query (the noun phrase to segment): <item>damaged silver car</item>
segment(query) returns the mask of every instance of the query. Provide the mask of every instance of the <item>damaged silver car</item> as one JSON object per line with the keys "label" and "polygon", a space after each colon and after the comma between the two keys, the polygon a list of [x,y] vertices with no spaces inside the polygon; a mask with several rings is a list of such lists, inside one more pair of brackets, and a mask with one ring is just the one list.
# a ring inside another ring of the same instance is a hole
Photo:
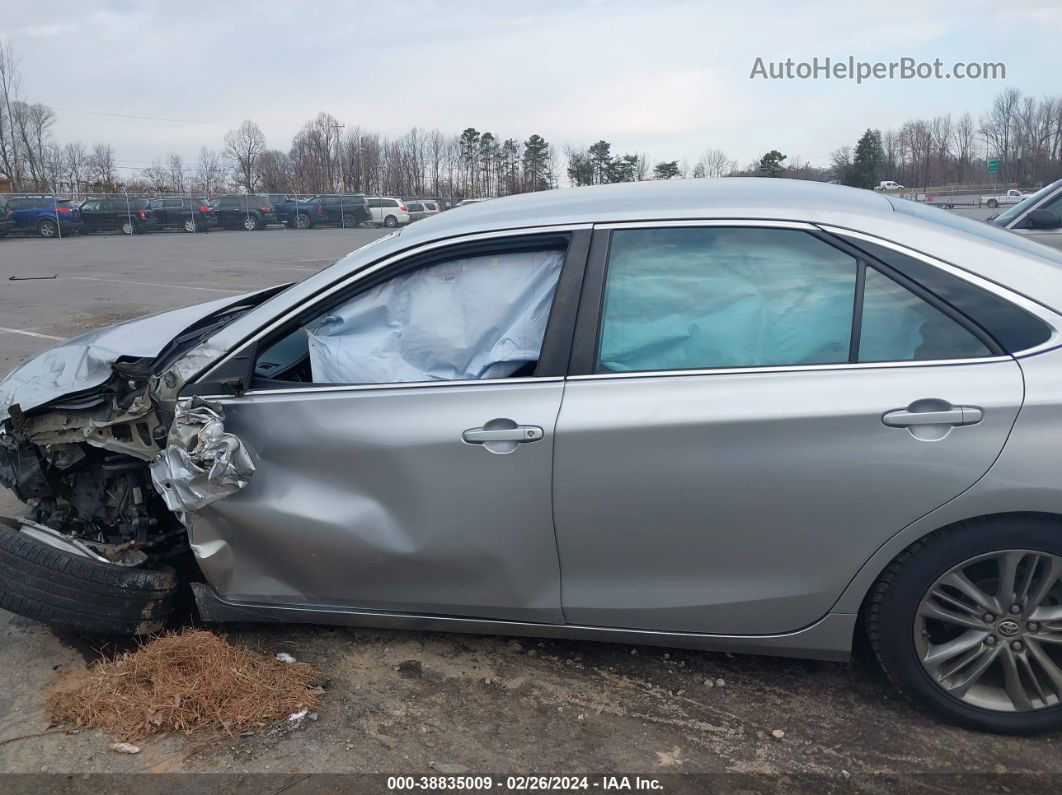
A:
{"label": "damaged silver car", "polygon": [[580,638],[844,660],[861,632],[894,682],[914,700],[963,725],[1018,734],[1062,727],[1062,255],[1008,232],[870,191],[781,180],[725,179],[604,186],[498,199],[423,221],[364,247],[301,283],[138,320],[71,340],[24,363],[0,382],[0,480],[27,504],[26,515],[0,528],[0,607],[86,632],[147,633],[163,627],[177,591],[188,584],[204,621],[283,621]]}

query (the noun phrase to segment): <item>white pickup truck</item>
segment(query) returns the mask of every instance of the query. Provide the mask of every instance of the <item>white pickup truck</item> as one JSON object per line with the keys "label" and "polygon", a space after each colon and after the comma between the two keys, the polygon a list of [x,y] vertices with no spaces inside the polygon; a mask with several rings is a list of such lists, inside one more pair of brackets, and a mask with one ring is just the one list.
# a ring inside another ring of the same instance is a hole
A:
{"label": "white pickup truck", "polygon": [[1028,195],[1017,189],[1010,189],[1005,194],[989,195],[983,195],[979,197],[979,204],[984,205],[990,208],[995,208],[1001,205],[1015,204],[1023,200]]}

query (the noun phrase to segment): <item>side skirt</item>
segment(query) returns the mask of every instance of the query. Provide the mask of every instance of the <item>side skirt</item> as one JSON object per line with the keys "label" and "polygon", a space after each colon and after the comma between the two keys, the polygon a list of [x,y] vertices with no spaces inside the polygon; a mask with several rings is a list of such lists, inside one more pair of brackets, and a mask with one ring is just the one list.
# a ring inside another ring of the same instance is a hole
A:
{"label": "side skirt", "polygon": [[844,662],[849,660],[857,614],[831,613],[809,626],[794,632],[777,635],[712,635],[570,625],[561,625],[443,616],[392,613],[352,609],[231,602],[225,600],[211,587],[202,583],[191,583],[201,618],[208,623],[243,622],[305,623],[369,628],[518,636],[558,639],[584,640],[696,649],[712,651],[805,658]]}

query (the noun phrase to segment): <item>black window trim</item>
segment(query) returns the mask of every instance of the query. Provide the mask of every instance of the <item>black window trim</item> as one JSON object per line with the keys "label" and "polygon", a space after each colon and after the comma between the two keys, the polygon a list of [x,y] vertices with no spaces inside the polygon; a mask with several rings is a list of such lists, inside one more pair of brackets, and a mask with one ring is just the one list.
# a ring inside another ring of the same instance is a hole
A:
{"label": "black window trim", "polygon": [[[809,223],[766,219],[705,219],[693,221],[684,220],[671,222],[650,221],[595,226],[586,268],[572,347],[568,377],[583,379],[650,377],[665,374],[678,376],[736,372],[757,373],[817,369],[861,369],[903,366],[939,366],[960,363],[984,363],[1008,355],[994,338],[972,320],[900,272],[834,235]],[[788,229],[802,231],[853,257],[858,262],[853,312],[853,322],[848,361],[836,363],[717,367],[614,372],[602,372],[597,369],[608,264],[613,229],[645,229],[650,228],[680,229],[685,228],[733,228]],[[952,319],[972,334],[988,348],[990,356],[959,359],[892,360],[880,362],[858,362],[858,351],[866,268],[868,264]]]}

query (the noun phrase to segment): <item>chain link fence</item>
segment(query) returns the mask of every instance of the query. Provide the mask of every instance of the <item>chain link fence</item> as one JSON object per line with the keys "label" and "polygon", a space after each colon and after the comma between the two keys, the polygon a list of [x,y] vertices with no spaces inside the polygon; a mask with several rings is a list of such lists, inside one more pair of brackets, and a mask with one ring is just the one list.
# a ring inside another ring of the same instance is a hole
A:
{"label": "chain link fence", "polygon": [[243,194],[90,192],[73,193],[0,193],[0,236],[16,235],[58,238],[79,234],[121,234],[132,235],[175,230],[195,234],[224,230],[258,231],[273,228],[283,228],[301,231],[327,227],[346,229],[365,227],[398,228],[450,209],[452,203],[444,197],[396,196],[368,196],[358,193],[324,193],[312,194],[278,193]]}

